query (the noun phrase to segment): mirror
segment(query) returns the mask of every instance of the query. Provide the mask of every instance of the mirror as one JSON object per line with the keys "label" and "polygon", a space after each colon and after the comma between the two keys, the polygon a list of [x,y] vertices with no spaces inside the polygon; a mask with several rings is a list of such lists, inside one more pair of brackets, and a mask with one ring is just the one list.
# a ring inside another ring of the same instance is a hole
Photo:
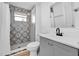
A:
{"label": "mirror", "polygon": [[[50,15],[51,23],[51,27],[52,27],[56,28],[55,27],[68,28],[76,27],[76,25],[77,23],[76,24],[74,20],[76,19],[77,18],[78,19],[79,16],[78,15],[76,16],[74,12],[74,8],[72,7],[74,7],[74,3],[72,2],[57,2],[53,4],[50,8]],[[77,13],[78,11],[76,13],[79,14],[79,13]],[[76,23],[77,22],[79,21],[76,21]],[[75,3],[76,3],[76,2],[75,1]],[[75,15],[75,16],[74,17],[74,15]],[[78,26],[79,28],[79,25]],[[75,19],[74,19],[74,18],[75,18]]]}

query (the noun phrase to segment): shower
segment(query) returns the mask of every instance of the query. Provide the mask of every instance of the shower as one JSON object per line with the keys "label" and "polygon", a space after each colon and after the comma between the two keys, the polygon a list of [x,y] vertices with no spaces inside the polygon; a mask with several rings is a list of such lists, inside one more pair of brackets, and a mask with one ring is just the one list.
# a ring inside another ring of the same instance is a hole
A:
{"label": "shower", "polygon": [[[31,10],[27,10],[23,8],[18,7],[11,5],[10,6],[10,42],[11,50],[13,50],[24,47],[25,46],[29,43],[33,41],[34,41],[35,36],[34,32],[35,28],[33,24],[35,21],[34,19],[32,22],[31,18],[35,19],[34,18],[34,16],[31,16]],[[32,40],[32,38],[33,38],[33,39]]]}

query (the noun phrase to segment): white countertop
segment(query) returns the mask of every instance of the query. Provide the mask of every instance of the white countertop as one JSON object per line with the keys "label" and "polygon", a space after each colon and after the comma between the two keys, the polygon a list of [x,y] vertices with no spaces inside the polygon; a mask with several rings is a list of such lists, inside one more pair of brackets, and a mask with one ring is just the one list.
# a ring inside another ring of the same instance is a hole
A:
{"label": "white countertop", "polygon": [[79,31],[75,31],[73,32],[69,31],[67,35],[67,32],[65,30],[65,34],[64,32],[63,36],[56,36],[56,33],[52,32],[47,34],[40,34],[42,33],[38,34],[41,36],[49,39],[52,40],[59,42],[72,47],[79,49]]}

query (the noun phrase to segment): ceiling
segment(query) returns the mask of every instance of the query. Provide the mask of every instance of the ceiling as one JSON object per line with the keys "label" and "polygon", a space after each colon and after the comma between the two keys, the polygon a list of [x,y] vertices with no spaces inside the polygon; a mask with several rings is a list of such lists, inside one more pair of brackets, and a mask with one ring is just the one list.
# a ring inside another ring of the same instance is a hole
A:
{"label": "ceiling", "polygon": [[[26,10],[31,10],[35,5],[41,3],[39,2],[40,3],[36,2],[5,2],[7,3],[18,7],[28,9]],[[49,4],[54,4],[56,2],[52,2]],[[44,3],[46,2],[41,2]]]}
{"label": "ceiling", "polygon": [[30,10],[35,6],[36,2],[8,2],[8,3],[18,7],[24,8],[28,10]]}

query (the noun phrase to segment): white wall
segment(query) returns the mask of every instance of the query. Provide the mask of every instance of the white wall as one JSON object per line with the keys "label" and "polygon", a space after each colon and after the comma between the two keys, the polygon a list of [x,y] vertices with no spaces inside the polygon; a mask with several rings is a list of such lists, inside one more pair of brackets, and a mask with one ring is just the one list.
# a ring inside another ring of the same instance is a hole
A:
{"label": "white wall", "polygon": [[41,33],[49,33],[51,25],[50,19],[51,21],[50,16],[50,7],[51,3],[47,2],[43,2],[45,3],[41,3]]}
{"label": "white wall", "polygon": [[[34,7],[31,11],[31,23],[32,21],[31,26],[31,40],[34,41],[35,39],[35,22],[33,20],[37,21],[36,20],[35,18],[36,16],[36,8]],[[34,18],[33,19],[33,17],[34,17]]]}
{"label": "white wall", "polygon": [[36,40],[40,41],[39,38],[39,33],[41,33],[45,34],[50,32],[51,25],[50,12],[50,5],[51,7],[52,3],[47,2],[43,2],[41,3],[37,3],[36,6]]}
{"label": "white wall", "polygon": [[41,5],[42,4],[38,3],[36,5],[36,25],[35,26],[36,30],[35,28],[36,32],[35,30],[36,34],[35,33],[36,38],[34,38],[38,41],[40,41],[39,36],[40,30],[41,32],[41,26],[40,28],[41,24],[40,26],[41,22]]}
{"label": "white wall", "polygon": [[10,52],[10,19],[9,6],[8,4],[0,3],[0,55],[5,55]]}
{"label": "white wall", "polygon": [[79,11],[77,12],[74,13],[75,18],[74,16],[75,20],[75,24],[74,22],[75,25],[75,28],[79,28]]}
{"label": "white wall", "polygon": [[75,26],[75,28],[79,29],[79,10],[76,12],[74,10],[78,8],[79,9],[79,2],[74,2],[73,5],[73,9],[74,20],[75,24],[74,22]]}

